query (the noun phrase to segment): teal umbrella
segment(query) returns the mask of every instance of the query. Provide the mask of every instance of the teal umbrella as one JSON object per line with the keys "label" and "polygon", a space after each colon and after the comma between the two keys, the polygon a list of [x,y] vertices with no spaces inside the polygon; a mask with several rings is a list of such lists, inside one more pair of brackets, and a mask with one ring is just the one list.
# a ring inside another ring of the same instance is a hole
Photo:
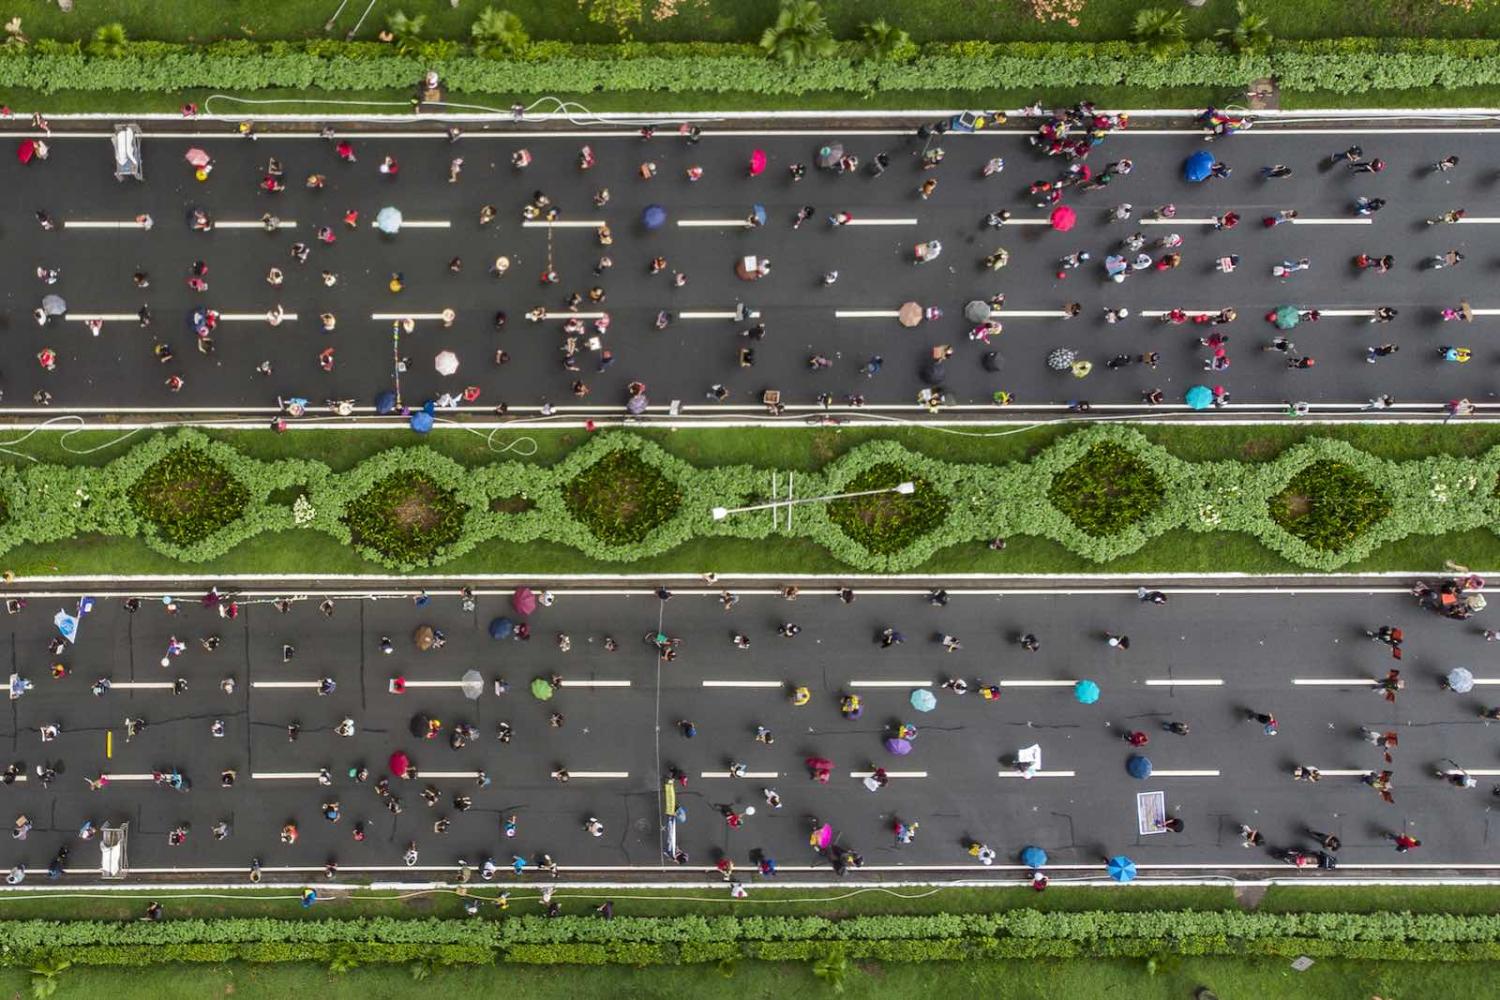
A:
{"label": "teal umbrella", "polygon": [[1209,408],[1213,401],[1213,393],[1209,387],[1202,385],[1194,385],[1187,390],[1184,398],[1187,405],[1194,410],[1203,410]]}
{"label": "teal umbrella", "polygon": [[930,690],[923,688],[912,691],[910,698],[910,703],[917,711],[928,712],[933,710],[936,704],[936,698]]}
{"label": "teal umbrella", "polygon": [[375,226],[379,231],[388,235],[394,235],[400,231],[403,221],[403,216],[399,209],[389,206],[380,209],[375,220]]}
{"label": "teal umbrella", "polygon": [[1281,305],[1273,312],[1272,319],[1275,326],[1282,330],[1290,330],[1296,327],[1300,321],[1300,312],[1296,306],[1288,305]]}
{"label": "teal umbrella", "polygon": [[1074,686],[1075,697],[1078,702],[1084,704],[1092,704],[1098,701],[1100,694],[1100,689],[1095,681],[1084,679],[1076,682]]}
{"label": "teal umbrella", "polygon": [[1030,868],[1039,869],[1045,866],[1048,860],[1048,856],[1044,850],[1036,846],[1026,846],[1020,853],[1019,859],[1021,864]]}

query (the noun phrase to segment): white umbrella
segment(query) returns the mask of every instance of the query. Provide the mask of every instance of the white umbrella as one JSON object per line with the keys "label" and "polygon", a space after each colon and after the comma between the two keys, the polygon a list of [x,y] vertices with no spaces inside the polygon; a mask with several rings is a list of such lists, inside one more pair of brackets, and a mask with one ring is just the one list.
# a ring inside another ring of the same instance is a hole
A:
{"label": "white umbrella", "polygon": [[434,363],[435,368],[438,373],[447,376],[453,375],[459,369],[459,360],[454,352],[446,350],[436,355]]}
{"label": "white umbrella", "polygon": [[1456,693],[1466,693],[1472,690],[1474,686],[1474,678],[1472,673],[1469,669],[1461,667],[1455,667],[1447,674],[1445,680],[1448,687]]}

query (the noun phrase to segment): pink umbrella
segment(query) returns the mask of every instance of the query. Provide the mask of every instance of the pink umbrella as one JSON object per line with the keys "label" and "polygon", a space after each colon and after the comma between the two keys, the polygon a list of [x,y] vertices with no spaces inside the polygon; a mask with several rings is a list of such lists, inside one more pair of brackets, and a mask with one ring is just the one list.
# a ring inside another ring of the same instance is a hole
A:
{"label": "pink umbrella", "polygon": [[185,155],[186,161],[192,166],[196,168],[201,168],[207,165],[211,159],[209,155],[201,148],[193,147],[188,150]]}
{"label": "pink umbrella", "polygon": [[1059,205],[1051,211],[1050,220],[1051,226],[1054,230],[1065,232],[1071,230],[1076,225],[1076,213],[1071,207],[1064,205]]}
{"label": "pink umbrella", "polygon": [[766,153],[761,149],[754,149],[751,154],[749,162],[749,172],[750,176],[757,176],[765,171],[767,163]]}
{"label": "pink umbrella", "polygon": [[527,587],[517,587],[513,593],[512,598],[512,605],[517,614],[526,616],[534,612],[537,606],[537,598],[531,589]]}
{"label": "pink umbrella", "polygon": [[404,776],[410,768],[410,757],[403,751],[397,750],[391,754],[388,763],[389,768],[392,774],[398,778]]}
{"label": "pink umbrella", "polygon": [[833,830],[829,824],[823,824],[812,831],[809,840],[811,846],[825,850],[830,847],[833,841]]}
{"label": "pink umbrella", "polygon": [[28,138],[21,141],[17,149],[17,159],[22,164],[29,164],[34,157],[36,152],[36,146],[34,140]]}

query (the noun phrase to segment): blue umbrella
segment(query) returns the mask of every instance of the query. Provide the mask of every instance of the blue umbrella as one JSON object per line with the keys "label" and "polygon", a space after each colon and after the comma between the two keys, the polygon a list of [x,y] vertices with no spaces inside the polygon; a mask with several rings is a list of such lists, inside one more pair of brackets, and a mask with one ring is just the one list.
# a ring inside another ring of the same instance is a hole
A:
{"label": "blue umbrella", "polygon": [[1199,150],[1190,155],[1184,163],[1183,168],[1184,177],[1187,181],[1196,183],[1201,182],[1209,177],[1215,162],[1213,154],[1206,150]]}
{"label": "blue umbrella", "polygon": [[426,434],[432,430],[434,423],[434,418],[432,414],[425,411],[417,411],[412,414],[410,420],[410,428],[414,431],[421,434]]}
{"label": "blue umbrella", "polygon": [[1144,780],[1151,775],[1153,768],[1149,758],[1138,754],[1132,754],[1127,758],[1126,769],[1130,776],[1139,780]]}
{"label": "blue umbrella", "polygon": [[1092,704],[1098,701],[1100,694],[1100,689],[1096,682],[1085,679],[1074,683],[1074,694],[1077,701],[1082,704]]}
{"label": "blue umbrella", "polygon": [[1115,881],[1122,883],[1128,883],[1136,878],[1136,867],[1134,862],[1128,857],[1121,855],[1112,857],[1107,860],[1107,871],[1110,878]]}
{"label": "blue umbrella", "polygon": [[756,202],[752,207],[752,216],[758,225],[764,225],[767,220],[767,214],[764,205]]}
{"label": "blue umbrella", "polygon": [[379,210],[375,219],[375,227],[380,231],[388,235],[393,235],[399,232],[403,221],[402,213],[395,207],[388,206]]}
{"label": "blue umbrella", "polygon": [[900,738],[885,738],[884,743],[885,749],[892,754],[898,756],[904,756],[910,753],[912,749],[912,745],[909,740]]}
{"label": "blue umbrella", "polygon": [[1203,385],[1194,385],[1187,390],[1184,398],[1187,405],[1194,410],[1203,410],[1208,408],[1212,405],[1213,397],[1212,389]]}
{"label": "blue umbrella", "polygon": [[910,702],[913,708],[922,712],[930,712],[935,708],[936,698],[930,690],[921,688],[913,691],[910,697]]}
{"label": "blue umbrella", "polygon": [[652,204],[645,207],[642,214],[642,223],[647,230],[655,230],[664,225],[667,217],[666,209],[658,204]]}
{"label": "blue umbrella", "polygon": [[375,410],[378,415],[388,415],[396,410],[397,398],[395,392],[391,390],[384,390],[376,395],[374,402]]}
{"label": "blue umbrella", "polygon": [[514,623],[507,617],[496,617],[489,623],[488,630],[492,639],[499,640],[509,638],[514,630]]}
{"label": "blue umbrella", "polygon": [[1019,858],[1021,864],[1030,868],[1039,869],[1045,866],[1048,860],[1046,852],[1041,848],[1034,846],[1028,846],[1022,849]]}

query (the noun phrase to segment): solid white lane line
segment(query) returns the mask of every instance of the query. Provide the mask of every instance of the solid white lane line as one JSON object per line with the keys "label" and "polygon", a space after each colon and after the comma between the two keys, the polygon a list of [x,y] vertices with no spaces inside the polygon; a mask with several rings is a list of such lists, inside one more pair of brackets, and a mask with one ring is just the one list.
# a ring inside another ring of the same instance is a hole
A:
{"label": "solid white lane line", "polygon": [[[780,773],[775,771],[766,772],[748,771],[740,777],[747,779],[775,779],[780,777]],[[716,778],[731,778],[735,777],[731,772],[725,771],[700,772],[700,777],[705,779]]]}
{"label": "solid white lane line", "polygon": [[[218,319],[228,322],[267,322],[267,313],[221,313]],[[296,313],[284,312],[281,318],[285,321],[295,321],[299,318]]]}
{"label": "solid white lane line", "polygon": [[[1039,770],[1032,773],[1031,778],[1071,778],[1076,776],[1076,772],[1071,770]],[[997,776],[1001,778],[1022,778],[1026,777],[1020,772],[1015,770],[999,771]]]}
{"label": "solid white lane line", "polygon": [[[402,220],[401,229],[415,228],[420,229],[447,229],[452,227],[451,221],[445,220]],[[371,228],[379,228],[377,223],[371,222]],[[222,222],[216,225],[223,225]]]}
{"label": "solid white lane line", "polygon": [[1357,777],[1372,773],[1372,771],[1376,771],[1380,768],[1358,769],[1328,769],[1319,768],[1315,769],[1323,776],[1334,777]]}
{"label": "solid white lane line", "polygon": [[121,321],[138,322],[139,318],[138,314],[97,314],[77,313],[65,315],[64,319],[70,321],[89,321],[93,320],[106,321]]}
{"label": "solid white lane line", "polygon": [[630,777],[630,773],[621,771],[573,771],[569,770],[569,776],[573,779],[625,779]]}
{"label": "solid white lane line", "polygon": [[898,310],[835,310],[835,318],[896,318],[900,315]]}
{"label": "solid white lane line", "polygon": [[1367,317],[1374,314],[1374,310],[1368,309],[1317,309],[1322,316],[1337,317]]}
{"label": "solid white lane line", "polygon": [[1442,772],[1446,775],[1452,775],[1467,774],[1479,777],[1493,777],[1500,776],[1500,769],[1483,769],[1465,768],[1461,770],[1457,769],[1447,769]]}
{"label": "solid white lane line", "polygon": [[[265,222],[258,220],[241,220],[215,221],[214,229],[266,229]],[[298,224],[295,220],[277,220],[276,229],[292,229],[297,228]]]}
{"label": "solid white lane line", "polygon": [[455,688],[462,687],[464,682],[460,680],[406,680],[403,685],[408,688]]}
{"label": "solid white lane line", "polygon": [[745,217],[730,219],[680,219],[675,222],[678,227],[692,227],[701,228],[716,227],[720,228],[735,227],[748,229],[752,227]]}
{"label": "solid white lane line", "polygon": [[877,688],[892,688],[931,687],[933,683],[931,680],[853,680],[847,683],[850,688],[860,687]]}
{"label": "solid white lane line", "polygon": [[[928,777],[928,772],[924,771],[886,771],[886,776],[890,778],[914,778],[919,779]],[[852,771],[848,773],[850,777],[860,779],[873,776],[874,771]],[[1469,772],[1472,773],[1482,773],[1480,772]]]}
{"label": "solid white lane line", "polygon": [[374,313],[369,317],[373,320],[386,321],[398,321],[407,319],[428,321],[427,320],[439,321],[445,318],[442,312],[436,313]]}
{"label": "solid white lane line", "polygon": [[1147,679],[1144,685],[1161,687],[1174,686],[1223,686],[1226,682],[1222,679],[1215,678],[1175,679],[1168,678],[1164,679]]}
{"label": "solid white lane line", "polygon": [[706,688],[783,688],[787,686],[783,681],[766,681],[710,680],[704,680],[700,683]]}
{"label": "solid white lane line", "polygon": [[587,228],[596,229],[607,224],[607,220],[560,220],[550,221],[529,220],[521,222],[522,228]]}
{"label": "solid white lane line", "polygon": [[1289,221],[1294,225],[1370,225],[1374,221],[1369,217],[1359,217],[1357,218],[1297,218]]}
{"label": "solid white lane line", "polygon": [[1485,309],[1472,309],[1470,314],[1477,316],[1500,316],[1500,309],[1495,309],[1487,308]]}
{"label": "solid white lane line", "polygon": [[1153,769],[1150,778],[1167,777],[1219,777],[1222,773],[1218,770],[1187,770]]}
{"label": "solid white lane line", "polygon": [[95,220],[91,221],[77,220],[64,220],[62,224],[65,229],[96,229],[100,230],[109,229],[119,230],[128,229],[135,229],[143,232],[148,231],[146,227],[132,219],[115,221],[109,220]]}
{"label": "solid white lane line", "polygon": [[1012,318],[1060,318],[1068,315],[1064,310],[1022,310],[1000,309],[992,312],[992,318],[1002,321]]}
{"label": "solid white lane line", "polygon": [[1340,687],[1357,686],[1373,686],[1379,682],[1374,678],[1356,678],[1294,678],[1292,682],[1295,686],[1336,686]]}
{"label": "solid white lane line", "polygon": [[627,679],[580,679],[564,678],[561,686],[565,689],[585,687],[608,688],[623,688],[632,686],[632,682]]}
{"label": "solid white lane line", "polygon": [[1077,679],[1054,680],[1032,679],[1003,679],[997,682],[999,687],[1072,687],[1077,683]]}
{"label": "solid white lane line", "polygon": [[292,689],[319,688],[320,681],[253,681],[251,684],[252,688],[283,689]]}
{"label": "solid white lane line", "polygon": [[1500,217],[1466,217],[1458,220],[1456,224],[1500,224]]}
{"label": "solid white lane line", "polygon": [[550,312],[542,319],[547,320],[561,320],[566,321],[573,318],[590,320],[597,319],[604,317],[607,314],[603,312],[564,312],[552,313]]}
{"label": "solid white lane line", "polygon": [[1050,218],[1015,218],[1014,217],[1005,221],[1003,225],[1006,227],[1013,226],[1050,226],[1051,222]]}
{"label": "solid white lane line", "polygon": [[317,780],[320,776],[319,772],[252,772],[251,778],[259,780]]}
{"label": "solid white lane line", "polygon": [[111,682],[110,690],[132,690],[155,689],[171,689],[175,686],[173,682],[150,682],[128,681],[126,682]]}
{"label": "solid white lane line", "polygon": [[1143,218],[1135,221],[1141,225],[1214,225],[1219,219],[1212,217],[1204,218]]}
{"label": "solid white lane line", "polygon": [[[736,314],[732,311],[684,311],[677,313],[677,318],[682,319],[734,319]],[[749,318],[760,318],[761,312],[757,310],[749,312]]]}
{"label": "solid white lane line", "polygon": [[154,775],[150,773],[138,774],[125,774],[105,773],[100,776],[111,782],[124,781],[154,781]]}
{"label": "solid white lane line", "polygon": [[905,226],[918,224],[919,220],[915,218],[901,218],[869,219],[855,218],[843,224],[849,226]]}

